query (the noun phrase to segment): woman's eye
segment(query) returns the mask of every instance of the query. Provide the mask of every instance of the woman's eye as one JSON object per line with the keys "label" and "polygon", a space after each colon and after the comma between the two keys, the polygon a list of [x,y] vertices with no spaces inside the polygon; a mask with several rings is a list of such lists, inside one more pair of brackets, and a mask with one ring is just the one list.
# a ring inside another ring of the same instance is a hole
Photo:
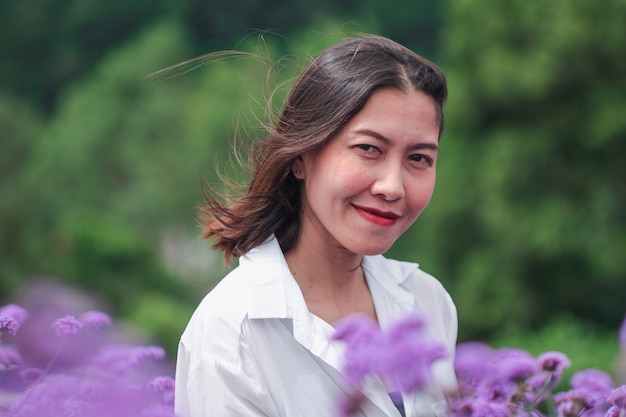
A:
{"label": "woman's eye", "polygon": [[377,148],[375,146],[367,144],[361,144],[357,145],[357,147],[362,150],[368,152],[372,152],[377,151]]}
{"label": "woman's eye", "polygon": [[424,166],[432,166],[433,164],[433,159],[428,156],[421,154],[414,154],[409,157],[411,161],[412,161]]}

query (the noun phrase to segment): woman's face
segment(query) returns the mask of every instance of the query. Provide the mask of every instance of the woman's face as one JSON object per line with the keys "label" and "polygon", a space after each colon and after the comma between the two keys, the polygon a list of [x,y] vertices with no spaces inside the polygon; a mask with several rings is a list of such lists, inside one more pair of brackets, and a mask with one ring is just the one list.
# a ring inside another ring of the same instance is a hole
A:
{"label": "woman's face", "polygon": [[408,94],[394,88],[385,88],[375,91],[362,110],[323,148],[304,155],[294,163],[293,169],[297,177],[304,181],[303,215],[300,240],[334,246],[359,255],[371,255],[383,253],[409,228],[428,204],[434,189],[438,148],[439,124],[435,105],[432,99],[424,93],[413,91]]}

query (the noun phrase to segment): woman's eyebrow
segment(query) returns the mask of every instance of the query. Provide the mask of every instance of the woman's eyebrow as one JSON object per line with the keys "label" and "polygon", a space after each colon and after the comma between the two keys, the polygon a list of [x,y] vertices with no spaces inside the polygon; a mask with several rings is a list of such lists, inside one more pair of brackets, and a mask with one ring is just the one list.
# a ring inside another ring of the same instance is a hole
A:
{"label": "woman's eyebrow", "polygon": [[[376,131],[369,129],[360,129],[355,131],[355,133],[364,135],[369,136],[384,143],[388,145],[392,142],[390,139]],[[410,147],[410,149],[429,149],[434,151],[438,151],[438,143],[424,142],[422,143],[418,143]]]}

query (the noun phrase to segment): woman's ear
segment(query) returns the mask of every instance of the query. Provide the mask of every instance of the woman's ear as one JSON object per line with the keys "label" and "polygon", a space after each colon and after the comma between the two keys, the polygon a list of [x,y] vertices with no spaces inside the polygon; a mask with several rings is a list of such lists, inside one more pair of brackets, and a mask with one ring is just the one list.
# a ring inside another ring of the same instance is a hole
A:
{"label": "woman's ear", "polygon": [[302,157],[301,156],[297,158],[296,158],[293,163],[291,167],[291,170],[295,178],[300,179],[304,179],[304,165]]}

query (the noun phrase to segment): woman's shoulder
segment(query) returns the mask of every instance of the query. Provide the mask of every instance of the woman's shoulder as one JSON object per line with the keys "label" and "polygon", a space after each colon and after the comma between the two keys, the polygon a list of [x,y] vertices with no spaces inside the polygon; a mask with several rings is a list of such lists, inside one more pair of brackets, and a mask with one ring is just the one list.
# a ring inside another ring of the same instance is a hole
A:
{"label": "woman's shoulder", "polygon": [[269,242],[242,257],[238,266],[228,273],[201,301],[194,312],[181,338],[181,342],[186,346],[194,346],[193,350],[197,352],[213,350],[216,344],[220,346],[237,346],[241,339],[244,322],[250,319],[282,317],[287,309],[285,300],[288,284],[286,276],[288,269],[282,260],[282,253]]}
{"label": "woman's shoulder", "polygon": [[246,274],[242,272],[239,266],[231,271],[210,291],[205,295],[196,308],[189,321],[181,337],[181,342],[189,347],[195,346],[195,351],[204,351],[215,343],[227,343],[230,338],[234,344],[238,342],[241,325],[247,315],[249,295],[249,289],[246,284],[247,278]]}

